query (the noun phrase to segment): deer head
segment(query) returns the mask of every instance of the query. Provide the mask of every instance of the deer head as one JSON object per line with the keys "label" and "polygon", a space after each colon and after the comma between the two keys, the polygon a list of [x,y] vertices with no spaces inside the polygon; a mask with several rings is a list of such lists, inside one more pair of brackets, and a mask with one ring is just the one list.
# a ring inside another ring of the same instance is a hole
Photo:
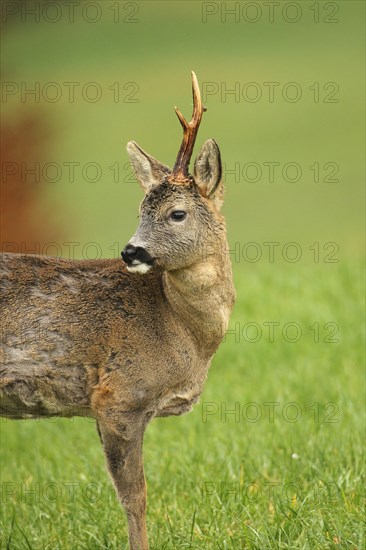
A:
{"label": "deer head", "polygon": [[122,256],[130,272],[145,273],[154,267],[169,271],[185,268],[200,261],[211,247],[215,245],[225,231],[225,223],[220,211],[223,200],[222,168],[219,147],[212,138],[204,143],[198,156],[195,161],[193,176],[189,174],[189,165],[202,116],[205,109],[202,105],[196,74],[192,71],[192,86],[194,107],[191,122],[187,122],[176,106],[175,110],[183,129],[183,139],[174,166],[172,170],[145,152],[134,141],[128,142],[127,149],[136,177],[145,192],[145,196],[140,206],[140,223],[137,230],[123,251]]}

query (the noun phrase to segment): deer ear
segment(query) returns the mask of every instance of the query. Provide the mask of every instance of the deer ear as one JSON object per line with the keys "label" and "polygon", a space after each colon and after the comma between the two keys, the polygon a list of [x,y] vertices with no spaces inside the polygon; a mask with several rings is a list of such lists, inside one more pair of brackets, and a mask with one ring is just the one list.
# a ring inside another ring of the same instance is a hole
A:
{"label": "deer ear", "polygon": [[127,150],[137,179],[146,193],[154,186],[162,182],[170,172],[170,170],[165,164],[161,163],[141,149],[133,140],[127,143]]}
{"label": "deer ear", "polygon": [[194,179],[202,195],[213,200],[217,208],[220,209],[223,199],[222,169],[220,151],[218,145],[213,139],[209,139],[204,143],[200,152],[195,161],[194,168]]}

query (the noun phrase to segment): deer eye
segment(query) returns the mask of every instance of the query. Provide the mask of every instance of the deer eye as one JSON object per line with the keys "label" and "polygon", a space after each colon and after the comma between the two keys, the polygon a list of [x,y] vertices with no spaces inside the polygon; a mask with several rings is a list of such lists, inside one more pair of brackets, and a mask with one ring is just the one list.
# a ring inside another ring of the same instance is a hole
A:
{"label": "deer eye", "polygon": [[170,215],[170,218],[174,221],[182,221],[184,220],[186,216],[186,212],[181,210],[175,210],[177,211],[173,211]]}

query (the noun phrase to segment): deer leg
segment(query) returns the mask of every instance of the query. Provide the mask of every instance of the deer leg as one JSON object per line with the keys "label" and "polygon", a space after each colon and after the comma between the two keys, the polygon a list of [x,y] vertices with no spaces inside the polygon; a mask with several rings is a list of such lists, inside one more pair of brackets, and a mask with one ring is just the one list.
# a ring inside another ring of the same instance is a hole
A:
{"label": "deer leg", "polygon": [[122,437],[99,421],[99,428],[106,458],[108,469],[112,478],[120,501],[126,512],[128,523],[130,550],[148,550],[148,545],[146,525],[146,488],[143,465],[142,445],[145,425],[138,423],[131,428],[131,424]]}

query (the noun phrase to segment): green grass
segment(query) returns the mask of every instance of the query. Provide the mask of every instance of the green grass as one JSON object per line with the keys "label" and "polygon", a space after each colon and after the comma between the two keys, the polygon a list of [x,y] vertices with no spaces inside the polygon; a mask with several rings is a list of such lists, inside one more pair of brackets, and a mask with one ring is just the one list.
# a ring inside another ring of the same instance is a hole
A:
{"label": "green grass", "polygon": [[[215,356],[200,404],[186,417],[154,420],[145,433],[145,461],[148,484],[148,530],[153,550],[176,549],[362,549],[364,387],[362,380],[364,325],[362,302],[362,261],[364,257],[364,130],[364,3],[357,1],[337,1],[339,24],[313,23],[311,6],[319,3],[301,1],[304,17],[296,24],[265,18],[257,24],[214,21],[202,24],[202,3],[174,1],[174,10],[169,2],[139,2],[138,24],[113,23],[111,2],[103,1],[104,17],[96,24],[81,22],[23,24],[15,20],[6,27],[2,57],[5,79],[33,87],[34,82],[99,82],[104,94],[98,103],[87,103],[77,93],[75,102],[21,101],[17,94],[3,104],[4,119],[13,123],[27,111],[42,117],[52,130],[43,161],[65,163],[98,162],[104,175],[96,184],[85,181],[79,168],[72,183],[65,169],[59,183],[40,182],[33,216],[42,220],[45,236],[54,223],[59,228],[61,253],[68,255],[67,241],[77,242],[76,255],[81,258],[84,243],[97,242],[106,258],[118,253],[136,229],[137,207],[142,195],[138,185],[122,179],[127,175],[125,143],[132,139],[169,166],[173,164],[182,133],[172,108],[176,104],[188,118],[191,110],[189,71],[195,69],[200,83],[214,82],[229,89],[236,83],[300,82],[304,97],[297,103],[263,99],[255,103],[210,95],[196,148],[210,136],[218,140],[226,170],[227,198],[224,206],[232,249],[252,241],[260,244],[264,256],[256,263],[234,263],[238,299],[226,339]],[[77,419],[51,421],[1,422],[1,549],[53,550],[127,548],[126,524],[105,469],[103,455],[93,422]],[[304,174],[299,182],[290,183],[277,176],[271,184],[264,168],[266,162],[299,163]],[[313,102],[309,85],[336,82],[339,86],[338,103]],[[138,103],[115,102],[108,86],[134,81],[139,85]],[[227,172],[251,162],[262,166],[264,176],[254,184]],[[294,264],[279,261],[284,245],[295,240],[302,248],[303,258]],[[282,329],[291,321],[303,330],[299,342],[291,343],[282,337]],[[339,164],[338,182],[324,182],[324,164],[331,162]],[[339,245],[338,263],[324,263],[329,241]],[[274,263],[269,263],[265,242],[279,242]],[[316,183],[309,167],[318,162],[322,169],[320,181]],[[122,174],[117,184],[109,167],[119,161]],[[268,340],[268,322],[276,322],[274,342]],[[321,16],[330,11],[332,2],[319,2]],[[320,263],[312,261],[316,241],[320,248]],[[263,333],[258,342],[250,342],[259,326]],[[326,342],[337,324],[336,342]],[[236,328],[246,333],[235,342]],[[319,342],[314,341],[315,326],[319,326]],[[240,419],[224,411],[238,410]],[[263,415],[255,422],[250,421],[256,412]],[[297,423],[288,420],[301,413]]]}
{"label": "green grass", "polygon": [[[147,429],[145,440],[145,465],[148,484],[148,529],[152,548],[157,550],[181,548],[200,549],[362,549],[364,544],[362,527],[363,485],[363,401],[361,377],[363,325],[360,266],[338,263],[327,267],[273,264],[266,267],[235,265],[238,298],[228,336],[215,357],[200,404],[185,417],[154,420]],[[2,421],[1,427],[2,471],[2,549],[66,549],[126,548],[127,543],[126,523],[105,470],[102,452],[93,422],[81,418],[46,421]],[[314,332],[308,328],[314,324],[337,323],[339,329],[332,344],[323,341],[329,331],[319,330],[320,342],[314,342]],[[250,344],[255,335],[250,329],[235,342],[235,324],[257,323],[264,331],[259,341]],[[302,337],[295,343],[287,342],[280,332],[287,322],[295,322],[302,328]],[[281,323],[271,343],[263,323],[270,321]],[[228,412],[236,409],[239,419]]]}

